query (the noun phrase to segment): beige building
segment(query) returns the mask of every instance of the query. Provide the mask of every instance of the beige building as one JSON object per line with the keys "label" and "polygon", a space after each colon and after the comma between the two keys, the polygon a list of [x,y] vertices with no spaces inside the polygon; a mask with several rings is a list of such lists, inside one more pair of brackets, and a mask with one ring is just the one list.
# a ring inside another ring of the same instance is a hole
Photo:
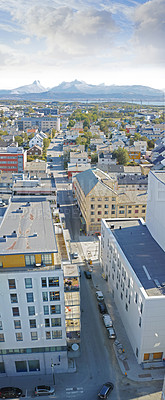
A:
{"label": "beige building", "polygon": [[136,217],[145,219],[147,198],[147,194],[146,191],[135,190],[119,189],[116,188],[116,181],[109,176],[109,175],[98,169],[91,169],[78,174],[77,174],[73,181],[73,190],[81,212],[81,217],[82,229],[86,231],[86,233],[93,233],[100,232],[101,226],[101,218],[117,218]]}

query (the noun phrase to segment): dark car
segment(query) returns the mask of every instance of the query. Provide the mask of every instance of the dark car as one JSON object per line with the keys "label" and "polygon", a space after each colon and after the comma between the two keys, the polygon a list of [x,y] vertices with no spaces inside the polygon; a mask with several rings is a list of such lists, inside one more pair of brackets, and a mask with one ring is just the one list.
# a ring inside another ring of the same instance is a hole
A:
{"label": "dark car", "polygon": [[0,389],[0,398],[19,398],[22,394],[22,390],[16,387],[3,387],[1,388]]}
{"label": "dark car", "polygon": [[91,273],[88,271],[84,271],[85,276],[87,279],[91,279]]}
{"label": "dark car", "polygon": [[36,387],[35,388],[35,396],[47,395],[51,395],[54,394],[55,390],[54,387],[46,385],[41,385]]}
{"label": "dark car", "polygon": [[107,399],[107,398],[112,390],[113,390],[114,385],[112,384],[114,383],[108,382],[104,384],[103,384],[101,388],[99,394],[98,392],[98,397],[102,399]]}
{"label": "dark car", "polygon": [[104,314],[107,313],[107,309],[105,303],[104,302],[100,302],[99,301],[98,306],[100,313]]}

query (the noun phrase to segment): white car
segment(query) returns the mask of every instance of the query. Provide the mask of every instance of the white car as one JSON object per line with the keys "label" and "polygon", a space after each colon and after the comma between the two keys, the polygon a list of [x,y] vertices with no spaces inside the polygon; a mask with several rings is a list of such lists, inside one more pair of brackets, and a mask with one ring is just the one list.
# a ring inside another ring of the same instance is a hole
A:
{"label": "white car", "polygon": [[76,252],[73,253],[73,258],[76,259],[79,257],[78,253]]}
{"label": "white car", "polygon": [[116,335],[113,327],[111,327],[107,329],[108,333],[108,338],[111,339],[115,339],[116,337]]}
{"label": "white car", "polygon": [[100,291],[96,291],[96,297],[98,301],[103,301],[104,300],[103,293]]}
{"label": "white car", "polygon": [[113,326],[113,324],[111,318],[109,314],[104,314],[103,317],[103,321],[106,328],[109,328]]}

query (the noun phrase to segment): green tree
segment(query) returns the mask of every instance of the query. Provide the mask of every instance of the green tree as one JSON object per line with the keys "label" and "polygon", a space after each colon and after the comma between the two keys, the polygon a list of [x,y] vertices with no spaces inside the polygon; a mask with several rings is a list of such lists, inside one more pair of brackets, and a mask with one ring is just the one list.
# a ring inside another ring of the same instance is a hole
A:
{"label": "green tree", "polygon": [[92,153],[91,156],[91,163],[97,163],[98,161],[98,154],[96,153]]}
{"label": "green tree", "polygon": [[67,127],[69,129],[73,127],[74,127],[75,123],[75,121],[73,120],[69,120],[69,123]]}
{"label": "green tree", "polygon": [[130,160],[129,156],[128,151],[124,148],[119,147],[116,151],[115,149],[113,153],[112,153],[114,158],[118,158],[117,159],[118,164],[122,165],[126,165],[128,164]]}
{"label": "green tree", "polygon": [[23,142],[23,140],[22,136],[17,136],[16,134],[15,139],[15,140],[18,144],[18,146],[22,146]]}

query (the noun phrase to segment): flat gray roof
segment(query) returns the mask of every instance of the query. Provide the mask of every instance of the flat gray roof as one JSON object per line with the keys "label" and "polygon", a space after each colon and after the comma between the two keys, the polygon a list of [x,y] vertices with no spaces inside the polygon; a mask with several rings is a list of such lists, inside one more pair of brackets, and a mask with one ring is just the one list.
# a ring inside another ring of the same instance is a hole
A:
{"label": "flat gray roof", "polygon": [[27,203],[23,201],[17,202],[11,202],[5,214],[0,227],[0,254],[3,255],[17,254],[44,253],[54,253],[58,251],[56,241],[53,223],[50,208],[49,202],[45,201],[36,201]]}
{"label": "flat gray roof", "polygon": [[141,223],[140,219],[123,219],[113,220],[107,219],[106,223],[110,229],[111,228],[114,236],[136,274],[138,278],[146,292],[150,296],[158,296],[165,295],[165,253],[151,235],[146,225]]}

